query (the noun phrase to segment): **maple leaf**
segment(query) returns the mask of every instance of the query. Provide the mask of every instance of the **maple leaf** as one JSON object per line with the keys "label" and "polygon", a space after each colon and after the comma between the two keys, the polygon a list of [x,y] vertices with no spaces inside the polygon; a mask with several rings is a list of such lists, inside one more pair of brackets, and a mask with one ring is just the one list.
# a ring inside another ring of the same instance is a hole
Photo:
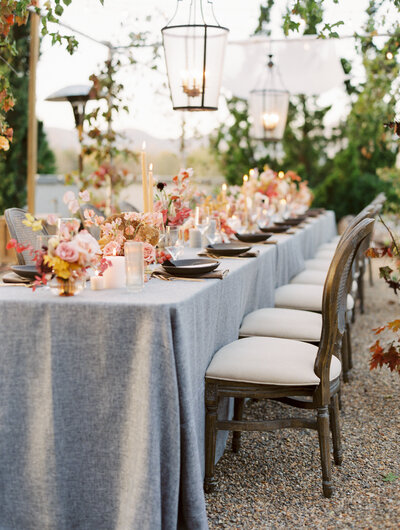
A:
{"label": "maple leaf", "polygon": [[390,370],[390,371],[394,371],[398,369],[400,366],[400,353],[396,347],[392,344],[387,352],[385,353],[384,358],[384,364],[387,364]]}

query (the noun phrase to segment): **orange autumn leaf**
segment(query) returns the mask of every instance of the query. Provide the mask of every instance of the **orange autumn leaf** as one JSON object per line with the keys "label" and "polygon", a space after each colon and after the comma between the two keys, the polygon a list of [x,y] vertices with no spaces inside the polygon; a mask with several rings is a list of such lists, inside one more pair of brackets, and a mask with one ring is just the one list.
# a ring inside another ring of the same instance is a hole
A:
{"label": "orange autumn leaf", "polygon": [[400,319],[397,319],[393,321],[388,323],[387,325],[388,329],[389,329],[394,332],[394,333],[399,331],[400,329]]}
{"label": "orange autumn leaf", "polygon": [[386,329],[386,326],[382,326],[377,328],[376,328],[372,330],[377,335],[379,334]]}

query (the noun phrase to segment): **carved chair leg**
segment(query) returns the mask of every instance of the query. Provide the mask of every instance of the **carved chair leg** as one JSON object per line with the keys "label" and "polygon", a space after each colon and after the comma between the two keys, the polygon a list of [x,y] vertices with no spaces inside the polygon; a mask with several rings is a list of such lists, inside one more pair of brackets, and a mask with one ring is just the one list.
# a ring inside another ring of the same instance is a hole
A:
{"label": "carved chair leg", "polygon": [[338,392],[338,406],[340,411],[341,411],[343,407],[342,396],[342,385],[340,385]]}
{"label": "carved chair leg", "polygon": [[348,383],[349,379],[349,369],[350,371],[349,364],[349,350],[348,352],[349,343],[347,339],[347,327],[346,325],[346,330],[342,337],[341,354],[341,358],[343,374],[343,381]]}
{"label": "carved chair leg", "polygon": [[348,367],[350,371],[353,367],[352,352],[351,333],[351,327],[349,322],[347,322],[346,325],[346,338],[347,342],[348,362]]}
{"label": "carved chair leg", "polygon": [[368,263],[369,279],[369,283],[371,287],[374,285],[373,276],[372,266],[372,262],[371,258],[366,258],[368,259]]}
{"label": "carved chair leg", "polygon": [[214,478],[215,458],[216,445],[217,423],[218,396],[217,389],[217,384],[206,382],[205,393],[206,419],[205,417],[205,472],[204,489],[206,493],[210,493],[215,489],[216,481]]}
{"label": "carved chair leg", "polygon": [[364,315],[364,272],[365,268],[363,267],[360,271],[360,272],[357,283],[358,292],[358,296],[360,304],[360,313]]}
{"label": "carved chair leg", "polygon": [[[241,420],[243,415],[244,403],[244,398],[235,398],[234,403],[234,420]],[[241,441],[241,431],[233,431],[232,446],[232,450],[234,453],[238,453],[240,449]]]}
{"label": "carved chair leg", "polygon": [[321,462],[322,471],[323,491],[324,496],[328,498],[332,496],[333,490],[331,471],[330,446],[329,416],[328,408],[327,405],[322,407],[318,408],[317,415],[317,424],[319,441]]}
{"label": "carved chair leg", "polygon": [[332,433],[334,461],[336,465],[341,465],[342,461],[342,455],[341,438],[339,418],[339,397],[336,393],[331,399],[329,410],[330,428]]}

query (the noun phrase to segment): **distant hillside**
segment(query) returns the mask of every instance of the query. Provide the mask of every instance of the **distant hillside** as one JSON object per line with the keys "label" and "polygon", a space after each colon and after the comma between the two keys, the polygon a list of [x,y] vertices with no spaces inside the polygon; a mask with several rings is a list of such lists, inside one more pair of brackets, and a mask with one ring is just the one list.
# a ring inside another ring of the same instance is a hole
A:
{"label": "distant hillside", "polygon": [[[163,139],[155,137],[143,131],[134,129],[128,129],[122,132],[127,138],[129,146],[132,150],[140,151],[143,141],[145,141],[147,150],[152,153],[157,153],[167,151],[178,154],[180,149],[180,139]],[[75,130],[68,130],[59,128],[49,127],[45,129],[50,146],[55,152],[66,151],[74,151],[78,152],[79,146],[77,134]],[[207,144],[209,138],[205,137],[201,139],[193,138],[187,139],[187,151],[191,151]]]}

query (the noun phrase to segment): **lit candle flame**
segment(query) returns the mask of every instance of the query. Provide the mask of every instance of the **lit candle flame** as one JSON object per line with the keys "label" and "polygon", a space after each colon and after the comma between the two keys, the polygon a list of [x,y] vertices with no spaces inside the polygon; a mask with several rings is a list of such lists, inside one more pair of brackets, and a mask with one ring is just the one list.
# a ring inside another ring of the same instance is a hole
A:
{"label": "lit candle flame", "polygon": [[272,113],[265,113],[262,115],[263,125],[266,131],[273,131],[279,123],[279,119],[280,119],[278,114],[274,112],[270,112]]}
{"label": "lit candle flame", "polygon": [[153,163],[150,163],[149,166],[149,171],[153,171]]}
{"label": "lit candle flame", "polygon": [[223,183],[222,185],[222,189],[225,193],[227,189],[227,184],[225,183]]}
{"label": "lit candle flame", "polygon": [[142,146],[142,151],[145,151],[146,149],[146,143],[147,142],[143,141]]}
{"label": "lit candle flame", "polygon": [[283,179],[285,174],[284,173],[283,171],[279,171],[278,173],[278,177],[282,179]]}
{"label": "lit candle flame", "polygon": [[246,183],[247,183],[249,178],[248,175],[244,175],[243,178],[243,182]]}
{"label": "lit candle flame", "polygon": [[251,180],[253,178],[255,174],[255,170],[254,169],[250,169],[249,174]]}

